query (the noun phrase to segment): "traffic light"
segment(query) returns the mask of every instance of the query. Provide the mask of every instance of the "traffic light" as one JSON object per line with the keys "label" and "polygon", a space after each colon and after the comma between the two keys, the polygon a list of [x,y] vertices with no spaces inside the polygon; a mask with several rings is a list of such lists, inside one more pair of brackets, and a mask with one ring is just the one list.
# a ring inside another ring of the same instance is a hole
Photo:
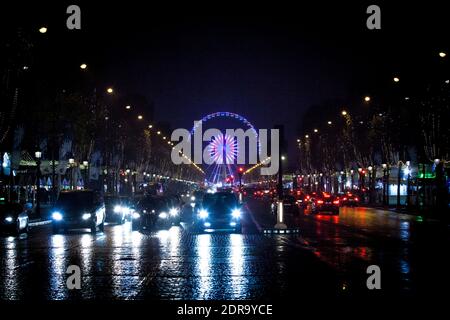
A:
{"label": "traffic light", "polygon": [[242,186],[242,177],[244,172],[244,168],[243,167],[239,167],[238,169],[239,185],[240,186]]}

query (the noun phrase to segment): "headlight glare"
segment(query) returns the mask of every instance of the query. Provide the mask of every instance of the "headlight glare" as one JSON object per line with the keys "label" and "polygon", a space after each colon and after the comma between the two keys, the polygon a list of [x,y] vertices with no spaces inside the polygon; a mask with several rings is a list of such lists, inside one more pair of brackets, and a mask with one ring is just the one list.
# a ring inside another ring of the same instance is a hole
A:
{"label": "headlight glare", "polygon": [[164,219],[168,218],[168,214],[166,212],[162,212],[159,214],[159,218]]}
{"label": "headlight glare", "polygon": [[87,220],[91,218],[91,214],[90,213],[86,213],[82,215],[82,219],[85,220]]}
{"label": "headlight glare", "polygon": [[140,214],[137,212],[133,212],[132,217],[134,219],[139,219],[140,218]]}
{"label": "headlight glare", "polygon": [[208,214],[207,210],[203,209],[199,210],[199,214],[198,212],[200,218],[207,218],[209,214]]}
{"label": "headlight glare", "polygon": [[235,218],[240,218],[241,216],[241,210],[237,208],[235,209],[233,209],[232,212],[232,217]]}
{"label": "headlight glare", "polygon": [[53,212],[52,216],[53,220],[58,221],[62,220],[63,218],[62,214],[59,212]]}
{"label": "headlight glare", "polygon": [[171,216],[175,217],[176,216],[180,213],[179,212],[177,208],[171,208],[169,212]]}

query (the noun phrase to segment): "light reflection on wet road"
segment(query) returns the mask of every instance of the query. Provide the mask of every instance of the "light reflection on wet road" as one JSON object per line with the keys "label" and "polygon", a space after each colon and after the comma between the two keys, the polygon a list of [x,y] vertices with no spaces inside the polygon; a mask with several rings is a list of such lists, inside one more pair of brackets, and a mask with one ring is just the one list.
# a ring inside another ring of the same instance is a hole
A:
{"label": "light reflection on wet road", "polygon": [[[256,227],[248,215],[244,216],[243,234],[218,233],[208,234],[196,234],[191,232],[188,224],[170,229],[150,232],[132,232],[129,223],[122,225],[107,225],[104,232],[93,236],[86,230],[71,231],[63,235],[52,235],[50,226],[34,228],[28,236],[18,237],[0,236],[1,260],[0,272],[1,278],[0,299],[237,299],[269,299],[308,293],[341,294],[344,287],[347,292],[360,292],[365,289],[366,269],[369,264],[379,264],[383,273],[383,287],[391,293],[417,291],[427,287],[435,281],[433,275],[425,276],[438,266],[443,269],[447,268],[444,248],[448,248],[448,229],[420,222],[414,217],[362,208],[342,208],[340,217],[306,215],[288,219],[302,230],[300,236],[265,236],[258,233]],[[79,265],[82,272],[82,290],[68,290],[66,284],[68,265]],[[259,222],[267,214],[259,204],[250,204],[253,216]]]}

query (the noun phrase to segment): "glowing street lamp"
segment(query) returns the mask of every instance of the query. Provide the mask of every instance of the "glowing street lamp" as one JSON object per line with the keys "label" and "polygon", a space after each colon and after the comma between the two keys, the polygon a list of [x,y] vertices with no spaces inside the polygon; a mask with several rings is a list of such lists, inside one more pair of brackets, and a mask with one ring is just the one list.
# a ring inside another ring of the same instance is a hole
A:
{"label": "glowing street lamp", "polygon": [[40,216],[40,199],[39,192],[40,188],[41,168],[41,164],[42,152],[39,150],[38,149],[35,153],[36,162],[37,168],[36,174],[37,186],[36,208],[36,213],[39,218]]}
{"label": "glowing street lamp", "polygon": [[142,115],[138,115],[138,120],[142,120],[143,118],[143,116]]}
{"label": "glowing street lamp", "polygon": [[314,129],[314,132],[317,133],[318,133],[318,129]]}
{"label": "glowing street lamp", "polygon": [[328,123],[327,121],[328,125],[332,125],[332,121],[328,121]]}
{"label": "glowing street lamp", "polygon": [[346,110],[344,110],[340,113],[344,116],[346,116],[348,114]]}
{"label": "glowing street lamp", "polygon": [[87,64],[83,63],[80,65],[80,69],[85,70],[87,69]]}
{"label": "glowing street lamp", "polygon": [[39,32],[42,34],[44,34],[48,31],[47,27],[43,26],[44,27],[39,28]]}
{"label": "glowing street lamp", "polygon": [[124,107],[126,108],[125,109],[129,110],[132,108],[130,107],[132,106],[128,105]]}
{"label": "glowing street lamp", "polygon": [[106,90],[108,94],[112,94],[114,92],[113,88],[109,87],[110,88],[106,88],[108,89]]}
{"label": "glowing street lamp", "polygon": [[371,101],[371,97],[369,96],[365,96],[364,99],[365,102],[370,102]]}
{"label": "glowing street lamp", "polygon": [[397,83],[398,82],[400,81],[399,77],[395,77],[394,76],[393,81]]}
{"label": "glowing street lamp", "polygon": [[444,52],[439,52],[439,56],[442,58],[445,58],[447,54]]}
{"label": "glowing street lamp", "polygon": [[161,133],[161,131],[157,131],[157,134],[160,135]]}
{"label": "glowing street lamp", "polygon": [[148,124],[148,127],[150,130],[153,126],[150,124],[149,126]]}
{"label": "glowing street lamp", "polygon": [[300,139],[297,139],[297,143],[300,143]]}
{"label": "glowing street lamp", "polygon": [[309,137],[308,133],[307,135],[306,133],[305,138],[308,139]]}

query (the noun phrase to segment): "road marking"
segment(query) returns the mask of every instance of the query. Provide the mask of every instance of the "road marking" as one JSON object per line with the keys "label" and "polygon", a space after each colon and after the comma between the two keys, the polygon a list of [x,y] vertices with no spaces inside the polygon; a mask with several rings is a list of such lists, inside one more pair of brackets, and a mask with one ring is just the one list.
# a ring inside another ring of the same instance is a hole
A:
{"label": "road marking", "polygon": [[49,224],[53,221],[49,220],[45,220],[43,221],[33,222],[29,222],[29,226],[32,227],[43,225]]}

